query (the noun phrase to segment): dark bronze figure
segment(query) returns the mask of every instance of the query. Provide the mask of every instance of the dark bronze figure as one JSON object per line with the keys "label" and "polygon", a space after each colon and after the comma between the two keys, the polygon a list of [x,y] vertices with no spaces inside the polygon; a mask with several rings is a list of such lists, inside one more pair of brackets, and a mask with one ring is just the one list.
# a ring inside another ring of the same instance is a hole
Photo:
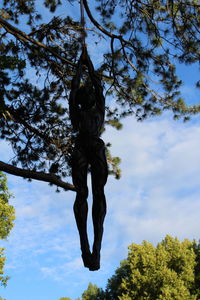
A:
{"label": "dark bronze figure", "polygon": [[[100,80],[95,71],[92,63],[85,47],[82,53],[77,67],[77,71],[72,81],[70,97],[69,102],[70,116],[73,128],[77,132],[78,132],[72,157],[72,179],[77,192],[74,207],[74,213],[80,237],[80,242],[84,266],[88,268],[92,271],[100,269],[100,253],[103,231],[103,224],[106,213],[106,201],[104,193],[104,186],[107,180],[108,170],[105,152],[105,143],[99,138],[103,127],[105,112],[105,100]],[[88,206],[87,199],[88,195],[87,176],[89,165],[91,169],[92,187],[93,198],[92,213],[94,232],[94,239],[93,248],[91,254],[87,232],[87,222]],[[80,88],[81,75],[83,66],[87,66],[92,85],[86,84]]]}

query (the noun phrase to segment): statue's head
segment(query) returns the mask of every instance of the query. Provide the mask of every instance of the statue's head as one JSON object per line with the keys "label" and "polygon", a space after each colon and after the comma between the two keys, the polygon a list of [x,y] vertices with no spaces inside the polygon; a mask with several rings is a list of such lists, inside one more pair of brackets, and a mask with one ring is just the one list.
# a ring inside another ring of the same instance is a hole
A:
{"label": "statue's head", "polygon": [[76,102],[80,105],[81,109],[89,109],[93,107],[95,103],[95,95],[94,88],[92,86],[88,85],[83,85],[85,86],[80,87],[77,92],[76,95]]}

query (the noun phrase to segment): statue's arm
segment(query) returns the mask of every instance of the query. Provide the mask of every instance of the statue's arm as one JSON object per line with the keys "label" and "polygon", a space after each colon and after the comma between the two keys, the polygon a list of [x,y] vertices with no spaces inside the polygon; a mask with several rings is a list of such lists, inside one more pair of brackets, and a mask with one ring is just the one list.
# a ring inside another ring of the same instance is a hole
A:
{"label": "statue's arm", "polygon": [[93,85],[95,89],[96,100],[96,104],[104,113],[105,109],[105,98],[103,94],[103,89],[100,78],[96,73],[94,69],[93,63],[92,62],[87,52],[86,53],[86,57],[85,61],[84,61],[88,68],[89,74]]}
{"label": "statue's arm", "polygon": [[76,101],[76,94],[79,88],[80,84],[82,69],[82,64],[81,60],[79,60],[76,73],[73,78],[71,84],[71,90],[69,98],[69,114],[73,128],[75,131],[78,130],[78,107]]}

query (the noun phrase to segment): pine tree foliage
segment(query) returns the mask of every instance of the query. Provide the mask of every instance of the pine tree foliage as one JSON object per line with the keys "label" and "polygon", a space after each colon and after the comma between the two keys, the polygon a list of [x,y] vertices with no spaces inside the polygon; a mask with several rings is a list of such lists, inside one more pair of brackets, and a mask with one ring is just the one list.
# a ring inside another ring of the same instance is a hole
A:
{"label": "pine tree foliage", "polygon": [[[77,0],[62,1],[58,0],[46,0],[42,1],[30,0],[3,0],[0,7],[0,138],[4,139],[10,143],[15,154],[11,165],[0,162],[0,170],[27,178],[43,180],[66,189],[74,190],[73,186],[66,182],[65,178],[71,175],[70,170],[71,156],[74,138],[69,118],[67,101],[70,90],[70,82],[76,70],[76,64],[81,52],[81,27],[78,15],[76,20],[67,15],[67,5],[79,5]],[[95,0],[96,10],[91,10],[88,2],[83,0],[88,22],[88,41],[101,48],[100,42],[103,38],[107,44],[106,51],[102,55],[102,64],[98,67],[98,72],[104,82],[106,95],[108,99],[107,104],[106,124],[121,129],[120,119],[132,114],[139,120],[143,120],[148,117],[161,114],[165,109],[173,112],[175,118],[182,118],[186,120],[192,115],[200,112],[200,105],[188,106],[181,94],[182,81],[178,77],[176,69],[177,64],[190,65],[198,63],[200,55],[199,50],[199,6],[197,0],[147,0],[141,1],[119,0]],[[110,172],[118,178],[121,174],[118,167],[119,159],[111,157],[108,144],[108,153]],[[61,16],[56,12],[61,6],[65,13]],[[52,17],[46,21],[47,12],[51,13]],[[42,16],[39,12],[42,6]],[[195,84],[199,88],[199,81]]]}

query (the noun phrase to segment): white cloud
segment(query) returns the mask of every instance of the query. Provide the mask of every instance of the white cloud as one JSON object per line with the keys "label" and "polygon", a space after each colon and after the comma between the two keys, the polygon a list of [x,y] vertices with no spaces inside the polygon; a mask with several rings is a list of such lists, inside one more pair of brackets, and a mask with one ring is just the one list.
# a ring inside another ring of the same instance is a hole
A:
{"label": "white cloud", "polygon": [[118,238],[122,240],[126,245],[132,242],[140,242],[144,239],[153,241],[157,241],[162,238],[167,234],[177,235],[181,238],[186,237],[198,239],[199,234],[200,222],[198,216],[199,209],[200,204],[198,195],[200,178],[199,169],[200,157],[199,153],[200,145],[200,125],[189,123],[191,124],[174,123],[164,120],[156,121],[152,121],[145,123],[137,123],[129,119],[126,123],[125,128],[125,132],[120,132],[112,134],[107,138],[113,141],[114,154],[122,157],[122,165],[123,175],[122,180],[117,183],[110,183],[109,204],[112,214],[112,227],[117,232]]}

